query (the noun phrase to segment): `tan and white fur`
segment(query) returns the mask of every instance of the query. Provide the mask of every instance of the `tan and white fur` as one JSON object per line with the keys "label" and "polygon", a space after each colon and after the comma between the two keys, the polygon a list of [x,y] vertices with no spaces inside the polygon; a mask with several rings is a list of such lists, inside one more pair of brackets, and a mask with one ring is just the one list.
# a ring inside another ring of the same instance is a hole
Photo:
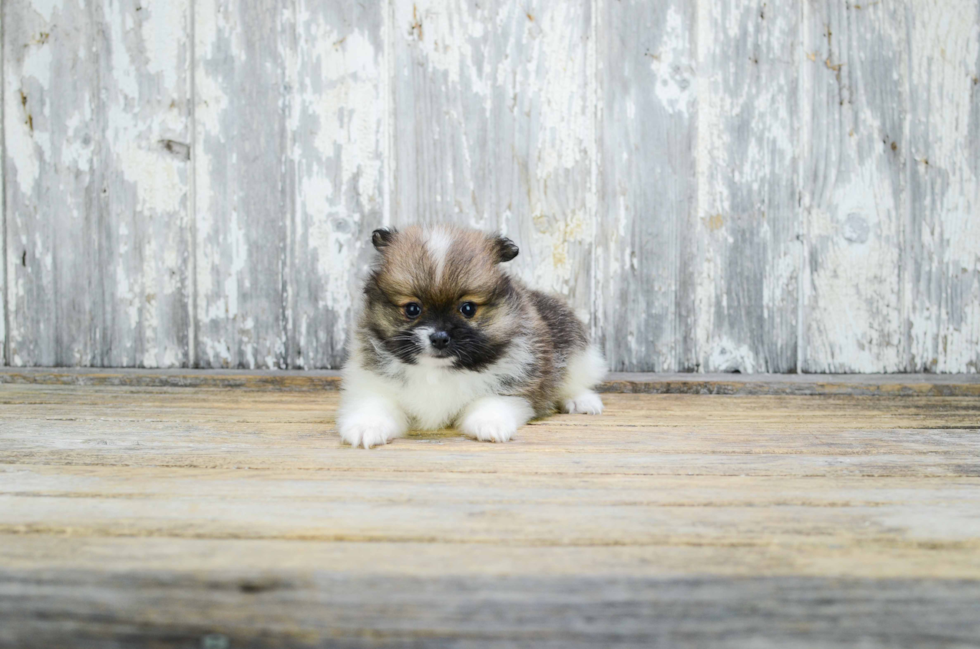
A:
{"label": "tan and white fur", "polygon": [[412,226],[403,231],[375,230],[372,240],[380,255],[365,285],[363,309],[343,373],[342,393],[337,422],[341,438],[352,446],[368,448],[385,444],[413,429],[437,429],[454,425],[464,434],[480,441],[503,442],[511,440],[519,428],[533,418],[549,415],[558,410],[568,413],[601,414],[604,405],[594,389],[605,374],[605,362],[571,309],[558,299],[529,289],[499,266],[518,255],[517,245],[504,237],[448,226]]}

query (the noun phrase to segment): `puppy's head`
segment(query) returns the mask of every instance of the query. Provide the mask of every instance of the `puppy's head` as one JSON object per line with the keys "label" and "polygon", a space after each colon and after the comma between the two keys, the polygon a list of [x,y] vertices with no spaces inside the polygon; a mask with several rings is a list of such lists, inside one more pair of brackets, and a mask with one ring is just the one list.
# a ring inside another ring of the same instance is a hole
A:
{"label": "puppy's head", "polygon": [[447,226],[413,226],[401,231],[382,229],[373,232],[372,242],[379,252],[379,260],[365,287],[367,299],[366,322],[370,336],[399,362],[407,364],[424,364],[478,371],[491,364],[503,354],[520,323],[518,296],[510,280],[498,265],[516,257],[519,248],[505,237]]}

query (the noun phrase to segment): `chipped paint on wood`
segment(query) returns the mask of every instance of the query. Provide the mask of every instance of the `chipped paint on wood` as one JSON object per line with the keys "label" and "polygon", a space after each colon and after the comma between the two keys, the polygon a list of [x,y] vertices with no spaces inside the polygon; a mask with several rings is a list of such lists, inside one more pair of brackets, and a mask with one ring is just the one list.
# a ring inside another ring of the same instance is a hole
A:
{"label": "chipped paint on wood", "polygon": [[672,371],[695,368],[693,326],[693,277],[690,256],[684,253],[693,241],[688,227],[694,217],[696,112],[695,6],[683,1],[652,3],[637,1],[604,3],[600,41],[602,118],[600,122],[601,157],[596,268],[596,324],[604,350],[613,369]]}
{"label": "chipped paint on wood", "polygon": [[592,327],[613,369],[665,371],[976,372],[980,369],[980,101],[980,9],[970,0],[852,4],[844,0],[684,2],[589,0],[526,3],[407,0],[354,4],[331,0],[179,0],[164,4],[68,0],[7,0],[2,8],[4,283],[0,322],[5,364],[169,367],[320,368],[340,365],[358,297],[357,287],[370,259],[369,231],[384,223],[449,220],[508,233],[523,247],[512,269],[534,286],[565,295]]}
{"label": "chipped paint on wood", "polygon": [[370,243],[370,232],[383,224],[382,166],[385,100],[383,94],[384,52],[382,3],[356,4],[339,1],[301,0],[297,6],[295,55],[289,68],[291,163],[295,169],[295,197],[290,260],[289,295],[289,366],[300,368],[338,367],[343,360],[344,346],[352,324],[358,280],[362,278],[374,251]]}
{"label": "chipped paint on wood", "polygon": [[188,85],[188,4],[186,0],[144,7],[129,3],[95,4],[14,0],[3,4],[4,63],[5,199],[9,362],[14,365],[179,366],[187,363],[187,161],[168,153],[160,141],[189,142]]}
{"label": "chipped paint on wood", "polygon": [[807,245],[804,301],[803,370],[811,372],[891,372],[907,370],[906,326],[903,314],[903,282],[907,280],[908,265],[903,262],[908,120],[907,36],[906,8],[895,3],[869,4],[858,10],[845,0],[826,0],[804,4],[804,49],[812,54],[803,64],[803,159],[802,196]]}
{"label": "chipped paint on wood", "polygon": [[396,224],[418,221],[456,220],[478,227],[500,230],[520,242],[522,252],[512,265],[517,274],[537,287],[565,295],[583,318],[590,319],[595,202],[592,172],[595,154],[594,85],[595,47],[590,3],[443,3],[394,0],[393,32],[396,69],[394,83],[395,178],[393,218]]}
{"label": "chipped paint on wood", "polygon": [[[0,154],[0,366],[9,365],[8,354],[7,320],[8,316],[7,304],[8,300],[7,284],[8,266],[8,255],[6,243],[6,232],[5,185],[4,178],[5,162],[1,152]],[[3,115],[3,94],[4,90],[2,78],[0,78],[0,151],[5,151]],[[3,75],[4,47],[2,40],[4,23],[3,18],[3,9],[0,5],[0,77]]]}
{"label": "chipped paint on wood", "polygon": [[293,175],[287,165],[288,155],[286,69],[292,23],[285,3],[278,0],[196,0],[195,5],[195,65],[197,137],[194,147],[196,192],[197,343],[196,360],[200,367],[282,368],[286,366],[286,327],[285,306],[287,229],[293,198],[291,190]]}
{"label": "chipped paint on wood", "polygon": [[908,370],[937,372],[980,371],[980,78],[980,6],[974,0],[944,0],[927,11],[912,12],[909,27],[910,86],[917,90],[910,95],[910,145],[908,156],[910,210],[907,235],[906,265],[910,290],[908,304],[910,359]]}
{"label": "chipped paint on wood", "polygon": [[698,22],[697,219],[690,225],[696,230],[694,246],[687,253],[694,255],[697,368],[703,371],[788,372],[797,370],[797,295],[799,259],[797,196],[798,117],[797,82],[799,31],[797,2],[752,0],[716,2],[706,0],[698,4]]}

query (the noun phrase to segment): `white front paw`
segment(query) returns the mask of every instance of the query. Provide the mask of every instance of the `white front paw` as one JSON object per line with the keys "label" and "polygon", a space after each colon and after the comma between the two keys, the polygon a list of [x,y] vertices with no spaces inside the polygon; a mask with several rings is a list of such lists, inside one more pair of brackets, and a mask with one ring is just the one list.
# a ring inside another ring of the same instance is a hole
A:
{"label": "white front paw", "polygon": [[518,397],[486,397],[475,402],[466,410],[459,424],[460,430],[466,435],[480,441],[495,442],[506,442],[511,440],[519,427],[528,421],[534,415],[533,410],[527,401]]}
{"label": "white front paw", "polygon": [[590,390],[581,393],[574,398],[565,400],[563,404],[563,412],[571,414],[584,414],[597,415],[602,413],[603,409],[603,404],[601,399],[598,394]]}
{"label": "white front paw", "polygon": [[506,442],[512,440],[517,428],[513,422],[504,417],[484,416],[480,417],[470,416],[462,421],[461,429],[463,433],[480,441],[493,442]]}
{"label": "white front paw", "polygon": [[341,417],[338,422],[338,428],[341,438],[353,447],[363,446],[365,449],[386,444],[403,433],[403,424],[398,420],[385,413],[367,412],[354,412]]}

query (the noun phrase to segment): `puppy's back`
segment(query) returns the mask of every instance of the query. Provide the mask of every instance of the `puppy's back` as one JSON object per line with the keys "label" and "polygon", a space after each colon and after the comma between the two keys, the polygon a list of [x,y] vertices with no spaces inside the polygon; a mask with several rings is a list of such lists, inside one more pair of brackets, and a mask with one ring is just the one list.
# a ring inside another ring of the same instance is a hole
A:
{"label": "puppy's back", "polygon": [[528,295],[532,304],[546,324],[552,343],[558,366],[562,365],[564,360],[584,349],[588,346],[588,337],[584,326],[568,305],[558,298],[535,290],[528,290]]}

